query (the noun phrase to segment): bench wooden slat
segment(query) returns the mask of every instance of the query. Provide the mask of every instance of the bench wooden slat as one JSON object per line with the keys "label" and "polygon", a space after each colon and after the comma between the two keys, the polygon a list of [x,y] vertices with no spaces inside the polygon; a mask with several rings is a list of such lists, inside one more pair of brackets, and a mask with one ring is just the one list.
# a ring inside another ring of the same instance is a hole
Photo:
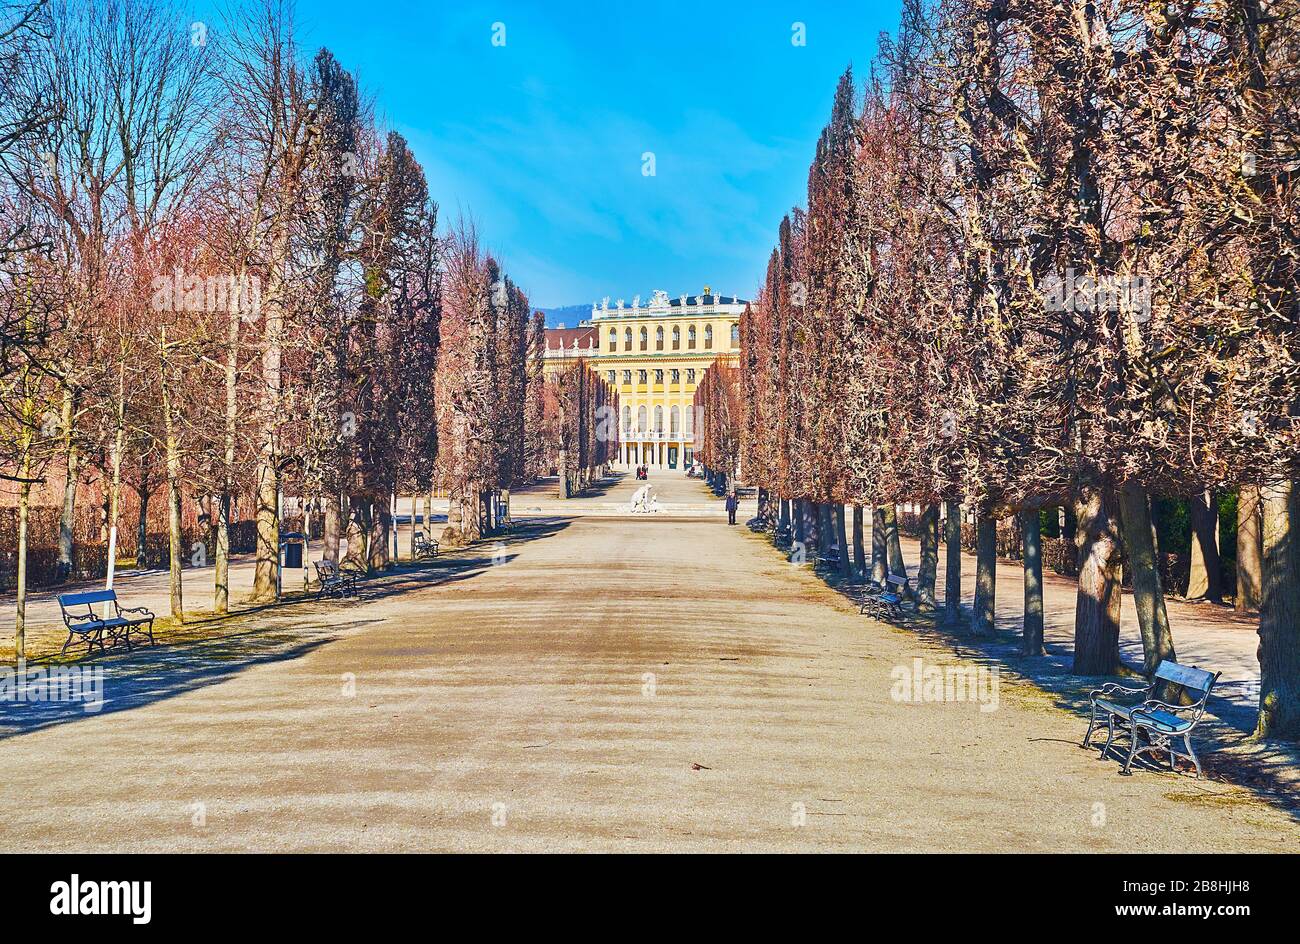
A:
{"label": "bench wooden slat", "polygon": [[1171,682],[1201,692],[1208,688],[1214,679],[1214,674],[1208,671],[1193,667],[1185,666],[1165,659],[1160,665],[1155,674],[1156,678]]}
{"label": "bench wooden slat", "polygon": [[61,605],[65,607],[107,602],[116,600],[116,591],[112,589],[88,591],[75,593],[61,594],[58,598]]}

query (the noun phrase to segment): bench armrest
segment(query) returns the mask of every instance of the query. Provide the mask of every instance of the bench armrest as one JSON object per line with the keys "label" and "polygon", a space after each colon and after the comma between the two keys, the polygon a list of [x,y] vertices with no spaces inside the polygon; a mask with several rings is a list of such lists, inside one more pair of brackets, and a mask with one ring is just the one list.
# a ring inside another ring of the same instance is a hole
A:
{"label": "bench armrest", "polygon": [[66,625],[76,621],[87,621],[94,622],[98,621],[102,618],[94,613],[78,614],[73,614],[64,612],[63,617]]}
{"label": "bench armrest", "polygon": [[145,614],[151,617],[155,615],[152,611],[142,606],[138,607],[119,607],[119,613],[138,613]]}
{"label": "bench armrest", "polygon": [[1090,699],[1095,701],[1098,697],[1122,693],[1135,695],[1145,693],[1149,691],[1149,686],[1134,688],[1127,687],[1116,683],[1106,683],[1100,688],[1092,690],[1089,695]]}
{"label": "bench armrest", "polygon": [[1141,704],[1135,711],[1144,711],[1163,710],[1171,712],[1184,712],[1197,710],[1203,707],[1202,702],[1198,701],[1189,705],[1173,705],[1157,699],[1148,699]]}

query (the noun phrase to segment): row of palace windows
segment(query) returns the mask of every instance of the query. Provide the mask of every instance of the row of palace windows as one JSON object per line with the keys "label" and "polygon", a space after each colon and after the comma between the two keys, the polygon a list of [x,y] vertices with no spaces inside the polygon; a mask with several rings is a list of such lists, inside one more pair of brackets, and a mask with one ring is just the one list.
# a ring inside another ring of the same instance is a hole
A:
{"label": "row of palace windows", "polygon": [[[675,385],[681,383],[681,371],[677,369],[670,369],[670,383]],[[661,369],[654,369],[654,384],[663,385],[665,371]],[[649,371],[645,368],[637,371],[639,384],[643,385],[647,384]],[[696,380],[696,371],[693,367],[686,370],[687,383],[694,384]],[[622,384],[626,385],[631,384],[632,371],[627,369],[622,371]],[[616,382],[616,370],[608,370],[607,375],[607,382],[612,385]]]}
{"label": "row of palace windows", "polygon": [[[707,350],[713,348],[713,325],[704,325],[703,348]],[[687,330],[687,349],[695,349],[697,345],[697,329],[695,325],[690,325]],[[655,328],[655,350],[664,350],[665,340],[665,331],[661,325]],[[671,350],[681,350],[681,326],[673,326],[672,331]],[[618,348],[618,330],[610,327],[608,335],[608,351],[615,352]],[[647,327],[641,327],[639,334],[639,350],[644,351],[649,349],[649,335]],[[633,329],[629,327],[624,330],[624,351],[633,351]],[[731,342],[733,347],[739,345],[739,325],[732,323],[731,328]]]}
{"label": "row of palace windows", "polygon": [[[639,407],[637,413],[637,424],[635,430],[632,425],[631,407],[625,404],[622,411],[623,427],[626,436],[638,432],[643,433],[652,431],[648,424],[649,414],[646,406]],[[670,435],[676,436],[681,434],[681,409],[677,406],[672,406],[669,413]],[[664,433],[664,407],[655,405],[653,432]],[[692,432],[692,411],[688,409],[686,413],[685,435],[690,436]]]}

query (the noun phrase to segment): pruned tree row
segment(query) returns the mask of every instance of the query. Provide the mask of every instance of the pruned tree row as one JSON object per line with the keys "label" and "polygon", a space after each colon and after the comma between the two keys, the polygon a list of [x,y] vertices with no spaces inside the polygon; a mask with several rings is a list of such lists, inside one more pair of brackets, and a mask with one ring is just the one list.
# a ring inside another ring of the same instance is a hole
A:
{"label": "pruned tree row", "polygon": [[555,469],[559,478],[559,497],[566,499],[587,489],[603,475],[609,463],[617,458],[619,450],[618,416],[619,412],[618,393],[582,357],[561,367],[545,382],[543,411],[546,440],[542,469]]}
{"label": "pruned tree row", "polygon": [[726,493],[734,492],[736,470],[740,460],[740,431],[742,424],[744,403],[741,392],[741,375],[739,369],[716,361],[704,372],[696,389],[692,408],[698,420],[695,424],[695,455],[706,471],[706,479],[711,486]]}
{"label": "pruned tree row", "polygon": [[[230,560],[239,549],[256,553],[254,601],[272,600],[281,592],[281,549],[291,532],[320,533],[326,558],[368,571],[388,566],[399,552],[394,516],[399,495],[426,521],[435,489],[451,496],[450,538],[478,538],[502,492],[540,472],[543,339],[523,293],[481,248],[471,223],[442,232],[422,168],[402,135],[381,129],[354,76],[326,50],[305,55],[284,4],[237,4],[221,22],[197,23],[167,0],[100,5],[79,0],[0,0],[0,513],[14,507],[18,597],[17,650],[23,653],[30,512],[59,506],[58,579],[90,575],[77,564],[90,542],[110,587],[123,545],[133,543],[137,566],[150,566],[149,511],[165,503],[172,616],[183,618],[181,568],[214,563],[213,611],[230,609]],[[128,497],[137,521],[122,520]]]}
{"label": "pruned tree row", "polygon": [[[1064,505],[1077,523],[1078,574],[1073,668],[1084,675],[1118,671],[1121,563],[1132,584],[1148,672],[1174,652],[1151,521],[1154,498],[1185,497],[1193,511],[1193,584],[1198,550],[1213,542],[1213,524],[1196,500],[1212,488],[1239,492],[1244,594],[1259,593],[1260,735],[1300,737],[1300,533],[1295,482],[1300,472],[1300,226],[1300,4],[1293,0],[1152,4],[1135,0],[908,0],[897,35],[885,41],[862,89],[845,73],[810,168],[807,205],[782,220],[761,292],[743,319],[739,463],[772,523],[827,536],[847,577],[856,569],[844,528],[825,508],[869,508],[886,543],[875,556],[875,577],[893,565],[891,518],[897,502],[922,505],[921,595],[933,587],[943,506],[950,563],[960,536],[959,503],[978,518],[979,571],[971,628],[991,633],[997,520],[1020,514],[1027,562],[1025,653],[1041,653],[1041,580],[1036,570],[1039,510]],[[945,608],[955,613],[960,575],[949,565]]]}

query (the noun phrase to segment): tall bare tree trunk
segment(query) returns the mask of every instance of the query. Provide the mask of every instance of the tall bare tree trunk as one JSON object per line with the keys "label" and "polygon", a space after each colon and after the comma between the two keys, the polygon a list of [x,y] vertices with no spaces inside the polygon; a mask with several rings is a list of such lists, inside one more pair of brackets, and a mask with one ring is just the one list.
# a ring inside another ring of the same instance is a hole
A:
{"label": "tall bare tree trunk", "polygon": [[834,509],[835,529],[838,541],[838,554],[840,575],[843,580],[848,581],[852,579],[853,574],[847,537],[844,505],[840,502],[835,502]]}
{"label": "tall bare tree trunk", "polygon": [[238,417],[238,371],[239,337],[241,320],[239,305],[231,306],[227,329],[226,359],[224,366],[225,403],[223,441],[222,493],[220,497],[214,570],[214,613],[223,614],[229,612],[230,592],[229,580],[231,515],[233,508],[234,482],[234,468],[236,457]]}
{"label": "tall bare tree trunk", "polygon": [[183,622],[183,599],[181,517],[181,459],[172,392],[168,377],[167,362],[167,333],[165,324],[160,331],[159,359],[161,378],[160,388],[164,425],[165,467],[167,488],[169,551],[169,599],[171,615],[179,622]]}
{"label": "tall bare tree trunk", "polygon": [[459,496],[459,492],[454,488],[449,490],[448,503],[448,514],[447,527],[453,529],[459,534],[462,527],[461,502]]}
{"label": "tall bare tree trunk", "polygon": [[1259,710],[1256,737],[1300,740],[1300,491],[1291,480],[1260,489],[1263,530],[1263,590],[1260,616],[1258,657],[1261,669]]}
{"label": "tall bare tree trunk", "polygon": [[[389,501],[389,508],[386,519],[386,539],[385,544],[386,550],[391,548],[391,558],[388,562],[389,567],[400,560],[398,508],[398,498],[395,485],[390,492]],[[414,524],[412,524],[412,534],[414,531]]]}
{"label": "tall bare tree trunk", "polygon": [[165,378],[163,384],[163,401],[166,459],[166,471],[168,499],[169,543],[169,598],[171,615],[179,622],[183,622],[183,603],[181,513],[181,460],[170,396]]}
{"label": "tall bare tree trunk", "polygon": [[1192,536],[1190,568],[1187,599],[1192,600],[1204,599],[1213,602],[1220,602],[1222,597],[1220,557],[1218,551],[1218,518],[1217,503],[1211,491],[1191,496],[1188,500]]}
{"label": "tall bare tree trunk", "polygon": [[[417,494],[412,496],[412,504],[410,538],[409,542],[408,551],[411,560],[415,560],[415,541],[417,530],[421,529],[420,521],[422,508],[423,496]],[[432,537],[431,531],[428,537]]]}
{"label": "tall bare tree trunk", "polygon": [[977,570],[972,625],[973,632],[978,635],[987,635],[993,633],[995,626],[996,572],[997,554],[997,522],[987,510],[980,509],[977,519]]}
{"label": "tall bare tree trunk", "polygon": [[214,572],[214,612],[221,615],[229,612],[230,593],[229,579],[230,537],[232,498],[228,492],[219,496],[217,504],[217,521]]}
{"label": "tall bare tree trunk", "polygon": [[1041,522],[1038,508],[1022,510],[1022,551],[1024,570],[1024,610],[1021,655],[1028,657],[1044,655],[1044,626]]}
{"label": "tall bare tree trunk", "polygon": [[960,503],[954,500],[947,500],[945,527],[945,590],[944,621],[945,625],[954,626],[960,622],[961,606],[961,518]]}
{"label": "tall bare tree trunk", "polygon": [[906,575],[906,566],[902,553],[898,522],[898,510],[897,505],[892,503],[884,506],[883,510],[889,571],[900,576]]}
{"label": "tall bare tree trunk", "polygon": [[1127,555],[1130,580],[1143,643],[1144,655],[1143,673],[1150,679],[1162,661],[1176,659],[1170,626],[1167,615],[1148,496],[1138,482],[1125,483],[1120,494],[1124,544]]}
{"label": "tall bare tree trunk", "polygon": [[791,526],[790,500],[782,496],[779,500],[779,527],[788,533]]}
{"label": "tall bare tree trunk", "polygon": [[1122,670],[1118,647],[1121,599],[1120,572],[1120,539],[1113,492],[1089,484],[1083,487],[1076,502],[1076,539],[1079,552],[1078,591],[1076,597],[1075,636],[1073,672],[1083,675],[1112,675]]}
{"label": "tall bare tree trunk", "polygon": [[339,553],[341,522],[341,510],[339,497],[335,495],[327,495],[324,500],[323,541],[322,560],[337,564],[339,560]]}
{"label": "tall bare tree trunk", "polygon": [[175,446],[173,437],[169,436],[168,453],[169,563],[169,599],[171,615],[179,622],[183,622],[183,583],[182,572],[184,552],[181,529],[181,489],[179,456]]}
{"label": "tall bare tree trunk", "polygon": [[370,515],[370,503],[360,496],[350,495],[348,499],[348,515],[346,535],[347,548],[343,563],[352,569],[364,572],[368,570],[370,557],[367,543],[371,528]]}
{"label": "tall bare tree trunk", "polygon": [[939,544],[939,509],[936,503],[928,503],[924,507],[920,520],[920,557],[917,580],[917,608],[923,610],[934,610],[936,603],[935,591],[936,585]]}
{"label": "tall bare tree trunk", "polygon": [[70,577],[73,571],[75,509],[78,479],[79,451],[75,433],[76,397],[71,387],[64,385],[61,416],[65,470],[64,490],[59,531],[59,554],[55,581],[62,583]]}
{"label": "tall bare tree trunk", "polygon": [[871,543],[872,555],[871,568],[872,582],[884,586],[888,573],[888,541],[884,510],[883,506],[873,506],[872,513]]}
{"label": "tall bare tree trunk", "polygon": [[819,503],[817,507],[819,540],[819,549],[822,556],[829,557],[833,549],[834,532],[833,515],[830,503]]}
{"label": "tall bare tree trunk", "polygon": [[[22,425],[19,440],[19,463],[18,467],[19,487],[17,548],[17,582],[15,606],[15,662],[25,658],[25,625],[28,573],[28,538],[32,468],[32,453],[36,407],[33,397],[28,393],[24,398],[21,415]],[[27,388],[30,367],[25,366],[23,388]]]}
{"label": "tall bare tree trunk", "polygon": [[1235,608],[1240,614],[1258,610],[1262,599],[1262,542],[1260,522],[1260,489],[1253,485],[1244,485],[1239,489],[1237,511],[1238,517],[1237,536]]}
{"label": "tall bare tree trunk", "polygon": [[391,517],[387,498],[381,500],[373,496],[370,501],[369,526],[367,537],[368,558],[367,562],[369,571],[383,571],[389,566]]}
{"label": "tall bare tree trunk", "polygon": [[[150,498],[149,490],[145,488],[137,491],[139,502],[137,521],[136,570],[145,570],[151,567],[147,546],[148,530],[147,514]],[[149,477],[142,473],[142,479],[147,482]]]}
{"label": "tall bare tree trunk", "polygon": [[856,579],[861,580],[866,579],[867,569],[864,541],[864,514],[862,505],[854,504],[852,515],[853,541],[853,563]]}
{"label": "tall bare tree trunk", "polygon": [[110,590],[113,586],[116,566],[118,539],[118,523],[120,515],[121,486],[125,428],[125,366],[124,361],[119,367],[118,388],[115,402],[114,421],[114,436],[110,449],[110,465],[111,471],[108,502],[108,523],[109,531],[107,553],[105,587]]}
{"label": "tall bare tree trunk", "polygon": [[[278,429],[282,395],[282,350],[287,287],[284,282],[283,265],[289,250],[289,226],[284,218],[278,222],[278,232],[270,256],[268,289],[264,320],[265,324],[261,371],[262,384],[260,446],[257,463],[256,508],[257,549],[252,599],[256,602],[268,602],[277,599],[280,573],[280,518],[279,513],[280,481]],[[287,216],[287,207],[282,207],[282,215]],[[287,204],[290,197],[286,194],[283,201]]]}

